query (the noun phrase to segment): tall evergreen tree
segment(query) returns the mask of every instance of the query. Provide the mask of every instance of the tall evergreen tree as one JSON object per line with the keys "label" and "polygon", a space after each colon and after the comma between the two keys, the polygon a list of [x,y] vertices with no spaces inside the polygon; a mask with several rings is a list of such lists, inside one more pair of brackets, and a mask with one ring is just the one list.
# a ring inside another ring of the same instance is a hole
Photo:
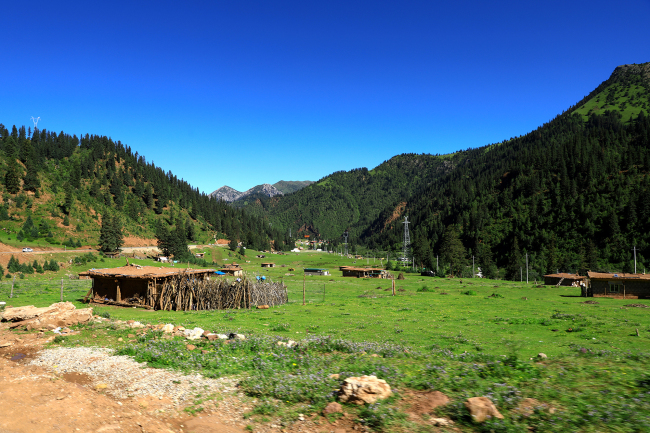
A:
{"label": "tall evergreen tree", "polygon": [[124,244],[122,226],[118,215],[112,215],[107,213],[103,215],[99,241],[100,251],[105,252],[115,252]]}
{"label": "tall evergreen tree", "polygon": [[461,276],[466,264],[466,251],[464,246],[459,237],[458,233],[453,225],[447,227],[443,236],[441,247],[441,255],[444,261],[449,263],[451,274]]}

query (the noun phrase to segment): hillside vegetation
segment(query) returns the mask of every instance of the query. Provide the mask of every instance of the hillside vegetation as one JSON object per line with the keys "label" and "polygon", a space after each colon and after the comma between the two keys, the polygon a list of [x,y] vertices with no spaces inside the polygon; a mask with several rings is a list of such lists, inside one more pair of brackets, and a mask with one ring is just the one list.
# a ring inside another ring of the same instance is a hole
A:
{"label": "hillside vegetation", "polygon": [[63,133],[13,127],[9,130],[0,123],[0,173],[1,187],[0,220],[6,236],[2,241],[11,244],[60,244],[72,238],[75,243],[97,245],[99,238],[99,231],[102,217],[114,212],[123,226],[124,235],[151,240],[164,229],[183,236],[190,242],[205,242],[217,237],[228,237],[262,249],[268,248],[272,239],[279,246],[285,246],[284,234],[270,228],[260,219],[233,208],[200,192],[185,181],[151,163],[128,146],[104,136],[87,135],[80,138]]}
{"label": "hillside vegetation", "polygon": [[650,223],[650,180],[647,173],[650,168],[650,64],[619,66],[610,77],[576,105],[530,133],[494,144],[443,156],[406,154],[395,157],[372,170],[362,169],[335,173],[304,189],[288,196],[258,201],[247,208],[252,214],[268,216],[274,227],[303,231],[339,241],[343,232],[349,228],[353,241],[373,250],[400,250],[404,228],[400,222],[406,214],[413,221],[411,239],[416,260],[429,268],[435,267],[435,255],[442,255],[444,270],[449,263],[450,250],[442,244],[445,233],[461,241],[457,271],[474,258],[488,275],[519,279],[527,255],[534,277],[557,271],[584,272],[588,270],[634,271],[633,246],[638,250],[639,271],[643,269],[648,254]]}

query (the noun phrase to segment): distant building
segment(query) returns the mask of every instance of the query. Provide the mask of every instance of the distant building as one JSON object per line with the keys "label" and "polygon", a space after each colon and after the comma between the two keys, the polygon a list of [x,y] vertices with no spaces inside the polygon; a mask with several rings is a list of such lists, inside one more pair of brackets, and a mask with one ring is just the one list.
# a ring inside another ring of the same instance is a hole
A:
{"label": "distant building", "polygon": [[243,270],[238,264],[234,263],[232,264],[227,264],[222,268],[218,270],[222,272],[226,275],[235,276],[242,276],[243,274]]}
{"label": "distant building", "polygon": [[585,277],[576,274],[564,273],[559,273],[557,274],[552,274],[544,275],[544,284],[547,285],[573,286],[575,287],[580,286],[580,283],[584,281]]}
{"label": "distant building", "polygon": [[610,297],[632,299],[650,299],[650,275],[643,274],[623,273],[607,273],[587,272],[588,283],[587,296],[600,297]]}
{"label": "distant building", "polygon": [[349,267],[342,267],[341,269],[343,278],[344,277],[369,278],[374,278],[385,279],[390,278],[390,274],[386,270],[379,268],[371,268]]}
{"label": "distant building", "polygon": [[269,262],[267,263],[263,263],[262,262],[261,267],[266,268],[271,268],[275,267],[275,263],[271,263]]}
{"label": "distant building", "polygon": [[322,268],[305,268],[304,270],[304,274],[307,275],[318,275],[325,276],[330,275],[328,269]]}

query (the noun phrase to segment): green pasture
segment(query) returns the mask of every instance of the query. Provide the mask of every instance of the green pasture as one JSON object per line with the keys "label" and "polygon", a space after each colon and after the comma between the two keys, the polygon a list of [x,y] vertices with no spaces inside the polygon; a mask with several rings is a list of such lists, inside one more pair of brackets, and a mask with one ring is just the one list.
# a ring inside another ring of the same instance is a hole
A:
{"label": "green pasture", "polygon": [[[283,281],[289,289],[289,303],[266,310],[248,310],[173,312],[148,311],[134,308],[96,307],[95,312],[107,318],[155,323],[169,323],[221,333],[239,332],[248,336],[244,342],[192,341],[198,350],[190,351],[184,338],[166,339],[161,332],[140,332],[109,322],[79,326],[80,334],[57,338],[53,344],[62,346],[89,345],[109,347],[155,367],[200,372],[209,377],[238,375],[243,393],[256,399],[248,415],[251,430],[270,422],[294,422],[300,412],[313,416],[337,397],[332,392],[345,377],[372,374],[386,380],[398,394],[385,403],[344,408],[358,423],[377,431],[438,431],[428,423],[426,414],[416,419],[408,416],[407,390],[440,390],[453,400],[433,415],[452,418],[461,431],[508,432],[547,431],[551,432],[642,431],[650,426],[650,375],[646,372],[650,341],[649,309],[625,306],[632,304],[650,305],[649,301],[578,297],[579,289],[494,280],[430,278],[404,272],[405,280],[396,280],[396,296],[392,296],[391,280],[342,278],[338,265],[362,265],[361,261],[325,253],[307,252],[256,257],[259,252],[247,251],[244,258],[225,249],[205,248],[206,255],[220,255],[224,262],[240,262],[251,279],[257,276]],[[24,289],[8,303],[46,305],[59,300],[61,280],[19,281]],[[471,396],[489,396],[506,418],[475,425],[462,404]],[[540,409],[531,416],[522,416],[515,408],[525,398],[533,398],[556,409],[555,413]],[[89,281],[66,282],[70,297],[79,307]],[[304,267],[328,268],[333,275],[303,277]],[[125,259],[89,262],[85,268],[125,265]],[[297,340],[300,346],[291,349],[275,344],[279,341]],[[276,268],[261,268],[261,262],[276,262]],[[202,410],[200,402],[189,408],[193,413]],[[6,291],[0,288],[0,298],[6,301]],[[547,359],[538,358],[537,353],[547,354]],[[339,381],[328,376],[339,373]]]}
{"label": "green pasture", "polygon": [[[580,297],[580,288],[546,286],[498,280],[474,279],[455,279],[423,277],[416,273],[404,273],[405,280],[396,280],[396,296],[392,296],[391,280],[344,278],[338,269],[340,265],[372,265],[373,259],[354,260],[332,254],[313,252],[292,253],[284,255],[266,254],[265,258],[254,257],[261,252],[249,251],[244,258],[223,248],[205,247],[206,259],[220,258],[221,264],[236,262],[242,265],[249,277],[264,276],[271,280],[281,280],[288,288],[290,303],[266,310],[168,312],[112,307],[102,307],[97,310],[108,312],[113,318],[138,320],[148,323],[171,323],[188,327],[199,327],[211,331],[284,336],[299,339],[309,335],[330,335],[357,341],[371,341],[403,344],[417,348],[434,347],[449,348],[455,352],[474,351],[500,356],[516,350],[520,356],[531,357],[541,352],[551,356],[568,353],[577,345],[595,350],[650,351],[650,309],[626,307],[631,304],[650,305],[649,301]],[[59,301],[61,276],[45,274],[15,281],[19,288],[10,303],[15,306],[30,304],[42,306]],[[73,274],[92,268],[114,267],[126,265],[126,259],[101,259],[82,265],[73,265],[58,273]],[[67,279],[63,299],[78,302],[86,291],[67,283]],[[332,276],[303,276],[304,267],[328,268]],[[11,281],[5,279],[0,288],[0,296],[6,298]],[[151,260],[128,259],[130,263],[164,266]],[[261,268],[261,262],[275,262],[275,268]],[[305,303],[303,307],[303,284],[305,289]],[[79,296],[73,290],[85,292]],[[593,300],[597,304],[584,304]]]}

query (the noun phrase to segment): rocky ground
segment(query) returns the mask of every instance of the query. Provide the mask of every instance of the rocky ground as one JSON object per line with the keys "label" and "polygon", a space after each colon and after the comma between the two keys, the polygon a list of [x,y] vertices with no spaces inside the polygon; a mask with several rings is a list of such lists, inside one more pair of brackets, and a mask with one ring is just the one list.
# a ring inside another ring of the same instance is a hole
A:
{"label": "rocky ground", "polygon": [[[42,309],[24,308],[20,320],[39,312],[39,317],[17,322],[5,322],[0,325],[0,433],[37,432],[221,432],[225,433],[251,431],[260,432],[318,432],[341,433],[366,430],[355,422],[353,415],[343,413],[338,420],[331,420],[316,414],[302,416],[299,421],[287,424],[276,420],[250,426],[244,415],[256,402],[238,391],[236,378],[207,379],[199,375],[185,375],[167,370],[149,368],[125,356],[114,356],[109,349],[85,347],[46,347],[59,333],[75,333],[66,326],[71,317],[66,302]],[[96,316],[89,318],[84,317],[85,310],[75,310],[75,316],[83,317],[82,322],[90,320],[107,321]],[[139,324],[120,322],[119,326],[128,326],[137,331]],[[61,321],[62,311],[67,311],[66,320]],[[175,329],[174,333],[182,334],[182,330]]]}

